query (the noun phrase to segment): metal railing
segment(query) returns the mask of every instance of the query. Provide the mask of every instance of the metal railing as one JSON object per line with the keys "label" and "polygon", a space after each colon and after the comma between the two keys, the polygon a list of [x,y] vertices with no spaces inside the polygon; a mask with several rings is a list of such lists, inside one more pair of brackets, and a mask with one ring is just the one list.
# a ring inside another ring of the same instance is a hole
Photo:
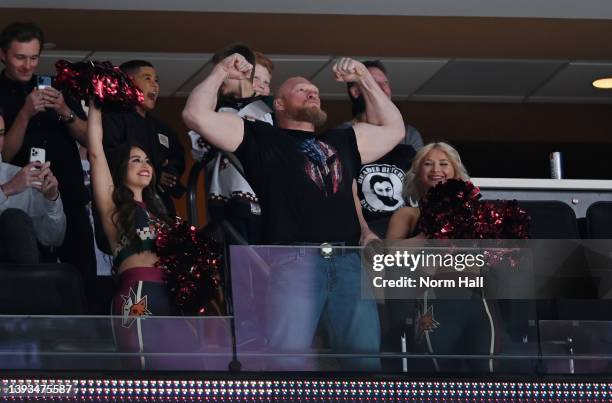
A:
{"label": "metal railing", "polygon": [[201,173],[204,169],[205,165],[201,162],[195,162],[191,169],[189,173],[187,189],[187,210],[188,220],[191,225],[198,226],[199,219],[197,197],[198,183]]}

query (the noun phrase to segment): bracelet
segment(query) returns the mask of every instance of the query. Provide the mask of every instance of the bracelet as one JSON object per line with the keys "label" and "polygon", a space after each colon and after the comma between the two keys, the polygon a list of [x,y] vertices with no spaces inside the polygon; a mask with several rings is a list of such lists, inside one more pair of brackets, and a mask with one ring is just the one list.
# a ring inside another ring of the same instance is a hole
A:
{"label": "bracelet", "polygon": [[65,124],[69,124],[74,122],[76,117],[75,118],[75,114],[71,111],[70,113],[66,115],[58,114],[58,120],[63,123]]}

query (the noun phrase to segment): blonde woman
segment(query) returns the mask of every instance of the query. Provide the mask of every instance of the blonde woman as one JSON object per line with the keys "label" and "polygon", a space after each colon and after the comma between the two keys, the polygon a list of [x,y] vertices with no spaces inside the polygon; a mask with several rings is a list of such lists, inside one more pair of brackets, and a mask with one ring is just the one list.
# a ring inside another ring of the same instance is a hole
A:
{"label": "blonde woman", "polygon": [[[426,290],[422,297],[414,301],[393,301],[389,305],[392,327],[403,329],[407,316],[412,319],[414,338],[410,344],[414,352],[445,355],[456,355],[467,354],[488,356],[498,351],[500,344],[495,342],[496,336],[500,334],[495,307],[488,303],[481,289],[467,289],[459,296],[454,289]],[[470,180],[468,174],[457,151],[447,143],[438,142],[425,145],[415,156],[411,168],[407,173],[404,188],[404,196],[406,200],[418,201],[433,187],[450,179]],[[493,359],[468,360],[460,359],[433,358],[432,360],[418,360],[412,364],[417,370],[429,372],[464,371],[489,372],[493,370]],[[425,236],[418,232],[418,223],[421,213],[418,207],[404,207],[394,213],[390,221],[386,238],[390,241]]]}
{"label": "blonde woman", "polygon": [[[457,151],[449,144],[443,142],[427,143],[416,155],[410,169],[407,173],[404,186],[403,195],[406,200],[418,201],[428,190],[436,185],[449,179],[456,179],[469,180],[468,174]],[[391,240],[396,240],[410,238],[417,235],[416,230],[418,221],[420,217],[420,211],[418,207],[403,207],[395,212],[391,218],[387,232],[386,239]]]}

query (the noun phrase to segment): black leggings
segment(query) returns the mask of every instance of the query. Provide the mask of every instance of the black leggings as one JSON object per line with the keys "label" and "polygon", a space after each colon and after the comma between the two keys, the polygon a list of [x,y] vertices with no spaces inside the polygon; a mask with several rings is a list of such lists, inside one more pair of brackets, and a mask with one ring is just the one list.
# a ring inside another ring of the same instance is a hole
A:
{"label": "black leggings", "polygon": [[[487,301],[479,290],[472,290],[472,298],[460,299],[434,299],[426,298],[430,292],[426,292],[424,298],[417,301],[417,307],[414,320],[414,334],[415,352],[436,355],[491,355],[499,351],[500,345],[499,339],[500,335],[496,319],[497,315],[492,304]],[[483,358],[460,358],[437,358],[430,360],[419,360],[419,370],[426,372],[473,372],[486,373],[494,371],[494,360]]]}

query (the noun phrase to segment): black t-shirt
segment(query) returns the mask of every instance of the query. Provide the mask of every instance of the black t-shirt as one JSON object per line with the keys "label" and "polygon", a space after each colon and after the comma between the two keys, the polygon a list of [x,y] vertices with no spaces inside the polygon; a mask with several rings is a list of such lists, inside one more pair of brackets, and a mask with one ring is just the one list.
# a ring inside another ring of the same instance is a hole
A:
{"label": "black t-shirt", "polygon": [[[76,140],[72,137],[66,124],[60,122],[57,113],[50,108],[33,116],[30,120],[24,136],[23,144],[12,161],[4,161],[20,167],[29,164],[30,148],[34,147],[46,149],[46,160],[51,162],[51,170],[57,178],[59,183],[59,189],[64,205],[68,207],[72,205],[84,205],[90,200],[84,184],[82,168]],[[0,75],[0,106],[4,112],[4,120],[7,132],[13,124],[27,97],[36,86],[37,80],[36,75],[27,83],[17,82],[6,77],[5,72]],[[66,97],[66,103],[76,115],[85,120],[85,114],[78,103]]]}
{"label": "black t-shirt", "polygon": [[305,131],[281,129],[261,122],[244,121],[245,132],[243,141],[235,153],[243,164],[247,178],[258,196],[262,210],[264,243],[289,244],[299,242],[344,242],[349,245],[358,245],[360,230],[352,194],[352,181],[356,177],[361,161],[353,128],[331,130],[320,136]]}
{"label": "black t-shirt", "polygon": [[412,161],[416,153],[411,146],[403,144],[399,144],[383,157],[376,161],[362,166],[357,177],[358,193],[364,217],[368,221],[378,219],[392,215],[394,211],[404,206],[405,202],[402,196],[403,185],[406,171],[410,168]]}
{"label": "black t-shirt", "polygon": [[[180,178],[185,169],[185,158],[183,148],[174,132],[165,124],[148,113],[143,117],[134,111],[103,111],[103,146],[107,154],[112,153],[113,149],[122,144],[128,142],[132,145],[137,145],[146,151],[153,164],[158,180],[163,170]],[[177,182],[176,186],[168,191],[174,196],[179,198],[182,194],[182,186]],[[168,164],[162,168],[163,163],[168,159]]]}

